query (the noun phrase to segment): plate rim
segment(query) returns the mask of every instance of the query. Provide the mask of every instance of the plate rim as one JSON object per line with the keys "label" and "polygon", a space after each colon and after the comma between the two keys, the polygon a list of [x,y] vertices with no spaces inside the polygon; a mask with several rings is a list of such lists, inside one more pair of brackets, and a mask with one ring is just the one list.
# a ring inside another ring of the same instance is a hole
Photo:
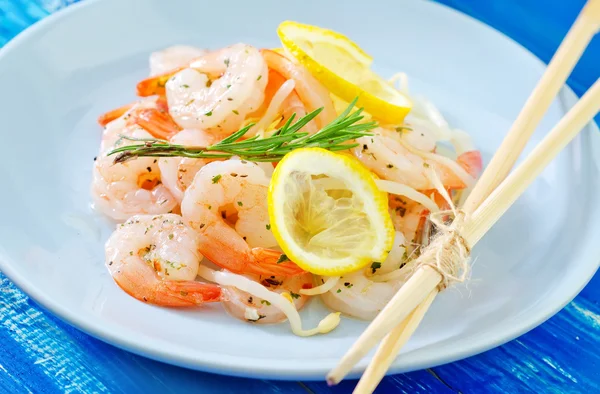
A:
{"label": "plate rim", "polygon": [[[14,268],[19,266],[3,252],[0,244],[0,271],[28,296],[59,319],[93,337],[124,350],[159,361],[187,368],[226,375],[255,378],[266,378],[280,380],[323,380],[328,368],[323,366],[329,359],[320,360],[313,368],[306,365],[300,367],[278,367],[276,363],[271,363],[269,367],[247,367],[255,359],[243,356],[228,356],[218,360],[171,353],[149,345],[149,341],[135,341],[127,335],[117,334],[103,326],[97,326],[90,323],[39,290]],[[561,303],[545,304],[538,312],[523,320],[521,325],[506,334],[495,336],[495,340],[487,340],[479,336],[470,341],[469,345],[445,354],[430,352],[410,363],[403,363],[401,358],[397,359],[388,371],[388,375],[441,365],[481,353],[513,340],[541,324],[561,310],[576,297],[592,278],[600,266],[600,257],[595,262],[591,261],[579,270],[587,267],[588,271],[579,277],[586,279],[571,290]],[[8,42],[0,51],[0,61],[31,36],[82,9],[95,6],[105,0],[88,0],[67,6],[28,27]],[[545,69],[546,65],[532,53],[516,41],[488,25],[472,17],[443,4],[428,1],[422,3],[443,9],[455,18],[462,18],[476,24],[481,28],[493,31],[503,39],[509,41]],[[593,120],[587,127],[593,135],[591,143],[600,149],[600,130]],[[357,377],[366,368],[369,358],[364,358],[351,372],[350,377]],[[571,98],[577,97],[570,87],[565,84],[562,89]],[[600,243],[596,248],[600,256]],[[232,360],[237,360],[235,365],[230,364]],[[562,96],[558,98],[565,104]],[[600,162],[599,158],[591,162]],[[146,335],[137,334],[139,338]]]}

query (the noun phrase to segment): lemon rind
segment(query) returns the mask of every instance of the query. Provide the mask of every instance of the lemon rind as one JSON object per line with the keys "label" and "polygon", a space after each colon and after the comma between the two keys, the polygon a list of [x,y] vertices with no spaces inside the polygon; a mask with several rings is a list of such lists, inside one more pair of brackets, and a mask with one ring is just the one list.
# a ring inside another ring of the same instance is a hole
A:
{"label": "lemon rind", "polygon": [[317,27],[286,21],[279,25],[277,32],[283,45],[296,59],[300,63],[306,67],[309,72],[329,90],[342,99],[349,102],[358,96],[357,107],[364,107],[367,112],[386,123],[395,124],[401,124],[412,107],[412,101],[407,97],[392,87],[384,80],[373,73],[373,77],[378,79],[378,82],[396,96],[406,101],[406,106],[400,106],[392,103],[383,98],[362,89],[354,83],[337,74],[321,64],[302,49],[294,40],[294,32],[304,31],[313,33],[317,31],[323,34],[345,40],[364,54],[358,45],[339,33]]}
{"label": "lemon rind", "polygon": [[[296,150],[285,156],[275,169],[269,189],[268,199],[269,213],[272,231],[279,245],[290,259],[305,270],[318,275],[339,275],[361,269],[373,261],[384,261],[392,246],[394,235],[394,228],[387,211],[387,195],[378,189],[369,170],[351,158],[319,148],[307,148]],[[369,216],[373,222],[373,227],[384,230],[377,233],[376,240],[369,251],[362,256],[353,256],[340,259],[326,259],[311,252],[307,252],[294,242],[289,235],[285,236],[282,232],[287,233],[284,216],[278,213],[282,211],[276,204],[283,204],[285,200],[284,188],[279,186],[285,184],[281,181],[293,170],[302,170],[312,173],[327,174],[334,177],[341,178],[349,184],[353,193],[358,193],[368,213],[378,213]],[[316,170],[311,172],[307,163],[322,163],[324,159],[329,161],[329,168],[318,164]],[[336,167],[335,171],[331,171],[332,167]]]}

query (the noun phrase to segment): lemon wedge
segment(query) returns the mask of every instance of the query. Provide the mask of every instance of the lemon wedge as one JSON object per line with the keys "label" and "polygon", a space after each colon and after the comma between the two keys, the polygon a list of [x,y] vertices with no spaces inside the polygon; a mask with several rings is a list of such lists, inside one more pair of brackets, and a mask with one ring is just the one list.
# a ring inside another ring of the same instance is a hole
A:
{"label": "lemon wedge", "polygon": [[410,99],[397,90],[390,84],[370,69],[372,58],[368,55],[356,44],[343,35],[333,31],[317,27],[290,21],[285,21],[279,25],[277,32],[285,49],[333,94],[348,102],[358,97],[357,106],[362,107],[375,118],[385,123],[394,124],[400,124],[412,107]]}
{"label": "lemon wedge", "polygon": [[357,270],[374,261],[384,261],[392,247],[394,230],[388,211],[387,195],[378,189],[370,172],[355,159],[349,156],[335,153],[319,148],[305,148],[292,151],[279,162],[273,174],[269,188],[268,201],[271,228],[278,243],[288,258],[304,269],[314,274],[332,276]]}

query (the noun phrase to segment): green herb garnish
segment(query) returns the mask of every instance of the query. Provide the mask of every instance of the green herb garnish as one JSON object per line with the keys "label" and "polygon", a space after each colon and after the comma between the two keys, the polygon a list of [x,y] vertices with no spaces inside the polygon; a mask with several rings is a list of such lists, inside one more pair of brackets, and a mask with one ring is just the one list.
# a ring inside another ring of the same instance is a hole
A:
{"label": "green herb garnish", "polygon": [[288,257],[286,256],[288,255],[282,254],[281,255],[279,258],[276,262],[276,264],[278,264],[288,261],[290,261]]}
{"label": "green herb garnish", "polygon": [[373,275],[375,273],[377,269],[381,268],[381,262],[373,262],[371,266],[372,271]]}
{"label": "green herb garnish", "polygon": [[354,148],[359,144],[347,142],[363,136],[370,135],[369,131],[378,126],[376,122],[357,123],[364,118],[362,108],[350,113],[356,103],[356,99],[349,104],[346,110],[330,123],[313,135],[301,131],[304,126],[318,115],[324,108],[320,108],[295,121],[295,114],[291,116],[285,124],[269,137],[261,138],[257,135],[241,140],[254,124],[249,124],[216,144],[203,147],[195,147],[173,144],[161,139],[140,139],[122,135],[123,139],[142,142],[142,144],[123,146],[112,150],[108,155],[116,155],[114,162],[121,163],[136,157],[177,157],[225,159],[235,156],[255,162],[278,162],[288,153],[299,148],[318,147],[332,151],[339,151]]}

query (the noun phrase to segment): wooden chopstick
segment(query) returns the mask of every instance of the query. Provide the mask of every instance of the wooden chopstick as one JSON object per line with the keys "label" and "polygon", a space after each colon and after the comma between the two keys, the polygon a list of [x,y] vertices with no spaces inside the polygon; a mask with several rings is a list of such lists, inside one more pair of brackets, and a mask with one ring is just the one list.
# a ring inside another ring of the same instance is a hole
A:
{"label": "wooden chopstick", "polygon": [[[470,220],[465,223],[462,234],[468,244],[475,245],[508,209],[543,170],[556,156],[593,118],[600,110],[600,79],[595,83],[576,105],[568,112],[554,128],[538,145],[526,159],[501,183],[473,214]],[[379,315],[375,319],[384,322],[374,329],[369,330],[370,325],[363,335],[380,332],[379,330],[391,330],[373,359],[383,363],[379,366],[366,368],[372,373],[364,374],[354,393],[369,393],[373,391],[391,364],[402,344],[396,345],[396,341],[406,342],[421,321],[437,292],[435,288],[423,287],[419,293],[403,299],[399,292]],[[419,298],[423,292],[431,291],[429,298],[425,298],[416,308],[420,313],[414,313],[404,321],[400,323],[402,327],[394,327],[393,315],[382,316],[384,312],[393,309],[394,313],[407,315],[412,309],[407,311],[391,308],[404,302],[410,303]],[[434,276],[421,273],[425,269],[420,269],[414,274],[419,276],[419,283],[428,283],[429,278]],[[406,334],[402,333],[405,329],[410,331]],[[374,337],[367,339],[373,341]],[[411,280],[404,285],[409,285]]]}
{"label": "wooden chopstick", "polygon": [[467,199],[462,209],[466,213],[472,213],[508,174],[544,115],[565,82],[591,40],[600,28],[600,0],[589,0],[585,5],[550,62],[545,72],[528,99],[496,153]]}
{"label": "wooden chopstick", "polygon": [[[391,364],[396,358],[399,351],[410,338],[418,326],[425,315],[429,307],[434,300],[438,292],[436,287],[423,302],[417,306],[413,312],[389,334],[386,337],[377,351],[355,388],[354,393],[371,393],[385,375]],[[382,345],[387,340],[387,347]]]}
{"label": "wooden chopstick", "polygon": [[465,227],[463,235],[469,242],[477,243],[483,236],[498,220],[543,170],[588,123],[592,121],[594,117],[600,110],[600,78],[594,84],[552,130],[535,148],[531,153],[490,195],[477,209]]}
{"label": "wooden chopstick", "polygon": [[[600,24],[600,1],[590,1],[583,9],[576,21],[561,44],[538,85],[532,93],[527,102],[501,146],[497,153],[508,152],[508,154],[495,155],[487,169],[467,200],[463,209],[469,215],[481,205],[481,200],[489,195],[510,170],[531,136],[535,128],[574,66],[593,36],[598,31]],[[402,347],[408,340],[423,318],[425,313],[412,313],[408,318],[393,329],[383,340],[356,388],[355,393],[367,393],[372,392],[380,381]],[[528,119],[528,122],[522,122],[521,119]],[[408,327],[412,328],[411,332],[407,331]],[[425,312],[431,303],[425,307]],[[433,295],[433,301],[437,293]],[[555,77],[558,73],[560,78]],[[422,308],[422,304],[417,308]]]}
{"label": "wooden chopstick", "polygon": [[[541,80],[524,107],[497,153],[471,194],[465,208],[467,213],[472,213],[480,203],[508,173],[552,101],[565,81],[593,36],[600,27],[600,0],[589,0],[554,56]],[[391,300],[390,304],[396,299],[403,303],[408,299],[414,302],[404,304],[408,312],[399,314],[394,308],[385,308],[379,315],[397,313],[395,321],[399,321],[400,325],[394,328],[384,340],[371,363],[382,363],[379,367],[368,368],[362,378],[363,384],[359,383],[356,392],[371,392],[382,378],[397,353],[412,333],[401,335],[406,327],[413,327],[412,332],[417,327],[425,313],[421,314],[412,314],[409,321],[402,323],[405,318],[428,294],[423,291],[413,297],[405,292]],[[350,369],[382,336],[386,335],[386,330],[378,330],[378,336],[364,339],[370,327],[375,325],[379,319],[376,319],[343,358],[339,365],[328,374],[328,382],[333,385],[340,381]],[[441,279],[441,275],[425,266],[422,270],[427,272],[430,279]],[[486,177],[486,173],[494,171],[501,175],[491,174]],[[395,345],[398,340],[404,341],[399,346]],[[433,298],[438,294],[432,290]],[[370,332],[370,336],[376,333]]]}

